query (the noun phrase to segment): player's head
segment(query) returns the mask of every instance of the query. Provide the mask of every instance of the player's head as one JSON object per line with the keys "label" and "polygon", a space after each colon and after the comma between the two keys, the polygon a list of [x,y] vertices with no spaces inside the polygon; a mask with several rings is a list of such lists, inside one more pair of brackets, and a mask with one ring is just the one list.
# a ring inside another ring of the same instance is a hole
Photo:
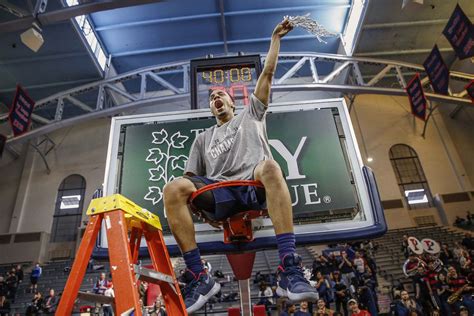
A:
{"label": "player's head", "polygon": [[235,109],[234,100],[231,95],[224,90],[218,89],[210,91],[209,97],[209,104],[212,114],[217,118],[224,118],[229,115],[233,116]]}

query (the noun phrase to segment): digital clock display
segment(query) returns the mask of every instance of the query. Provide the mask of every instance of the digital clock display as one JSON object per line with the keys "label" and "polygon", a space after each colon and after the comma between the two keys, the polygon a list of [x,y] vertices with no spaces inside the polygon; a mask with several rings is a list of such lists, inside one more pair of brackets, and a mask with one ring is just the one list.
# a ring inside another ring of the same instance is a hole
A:
{"label": "digital clock display", "polygon": [[193,60],[191,62],[191,94],[192,108],[196,109],[209,107],[209,96],[212,91],[218,89],[227,91],[233,98],[236,106],[248,105],[250,96],[253,92],[259,75],[261,70],[260,56],[256,55],[250,56],[240,56],[220,58]]}

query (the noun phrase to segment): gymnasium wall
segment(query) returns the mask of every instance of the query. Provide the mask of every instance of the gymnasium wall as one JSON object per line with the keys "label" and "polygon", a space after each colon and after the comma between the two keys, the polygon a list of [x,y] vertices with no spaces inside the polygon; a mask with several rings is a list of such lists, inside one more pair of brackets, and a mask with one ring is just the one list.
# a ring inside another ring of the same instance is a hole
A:
{"label": "gymnasium wall", "polygon": [[[412,119],[407,99],[402,97],[374,96],[365,95],[356,97],[351,116],[361,152],[366,164],[374,170],[383,201],[402,199],[389,158],[389,148],[395,144],[402,143],[413,147],[418,154],[433,195],[473,191],[471,184],[474,179],[474,167],[472,163],[472,129],[462,125],[458,126],[444,117],[444,109],[435,112],[434,120],[429,123],[425,139],[421,137],[423,126],[422,121]],[[39,155],[30,146],[19,159],[13,160],[10,156],[0,164],[0,198],[2,202],[0,209],[0,235],[10,233],[44,232],[50,234],[57,191],[62,180],[71,174],[81,174],[86,180],[84,212],[95,189],[103,183],[110,119],[99,119],[90,122],[56,131],[49,136],[57,145],[46,157],[51,170],[48,175],[45,166]],[[435,207],[422,210],[408,210],[404,208],[393,208],[385,210],[389,228],[411,227],[417,225],[416,216],[433,216],[436,223],[442,224],[442,219]],[[455,202],[446,207],[449,221],[457,214],[465,215],[466,208],[474,209],[472,200],[461,203],[458,209]],[[291,95],[285,94],[277,101],[287,101],[293,99]],[[366,162],[367,154],[375,159],[370,163]],[[49,245],[49,251],[57,246]]]}

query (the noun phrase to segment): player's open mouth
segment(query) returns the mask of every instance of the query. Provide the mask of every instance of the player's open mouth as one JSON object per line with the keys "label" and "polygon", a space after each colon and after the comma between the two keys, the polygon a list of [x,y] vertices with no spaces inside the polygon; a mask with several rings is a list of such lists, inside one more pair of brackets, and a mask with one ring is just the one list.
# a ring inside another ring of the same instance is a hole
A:
{"label": "player's open mouth", "polygon": [[214,105],[216,109],[220,109],[223,105],[223,102],[220,100],[216,100],[214,103]]}

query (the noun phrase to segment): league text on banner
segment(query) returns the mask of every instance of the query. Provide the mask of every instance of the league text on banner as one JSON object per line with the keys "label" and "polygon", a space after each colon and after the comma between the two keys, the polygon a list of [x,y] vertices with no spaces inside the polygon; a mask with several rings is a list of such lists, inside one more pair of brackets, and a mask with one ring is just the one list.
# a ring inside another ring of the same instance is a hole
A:
{"label": "league text on banner", "polygon": [[418,73],[410,81],[407,86],[406,90],[408,94],[413,114],[424,121],[426,120],[426,115],[427,101],[424,94],[422,85]]}
{"label": "league text on banner", "polygon": [[456,7],[443,31],[443,33],[450,43],[455,51],[459,59],[463,59],[468,58],[474,56],[474,26],[458,4]]}
{"label": "league text on banner", "polygon": [[18,84],[12,106],[10,110],[9,117],[10,122],[13,132],[13,136],[18,136],[26,132],[29,127],[34,106],[35,103],[22,88]]}
{"label": "league text on banner", "polygon": [[448,95],[449,81],[449,70],[444,61],[439,50],[437,45],[435,45],[432,50],[430,54],[425,61],[423,65],[429,77],[432,86],[434,91],[441,94]]}

